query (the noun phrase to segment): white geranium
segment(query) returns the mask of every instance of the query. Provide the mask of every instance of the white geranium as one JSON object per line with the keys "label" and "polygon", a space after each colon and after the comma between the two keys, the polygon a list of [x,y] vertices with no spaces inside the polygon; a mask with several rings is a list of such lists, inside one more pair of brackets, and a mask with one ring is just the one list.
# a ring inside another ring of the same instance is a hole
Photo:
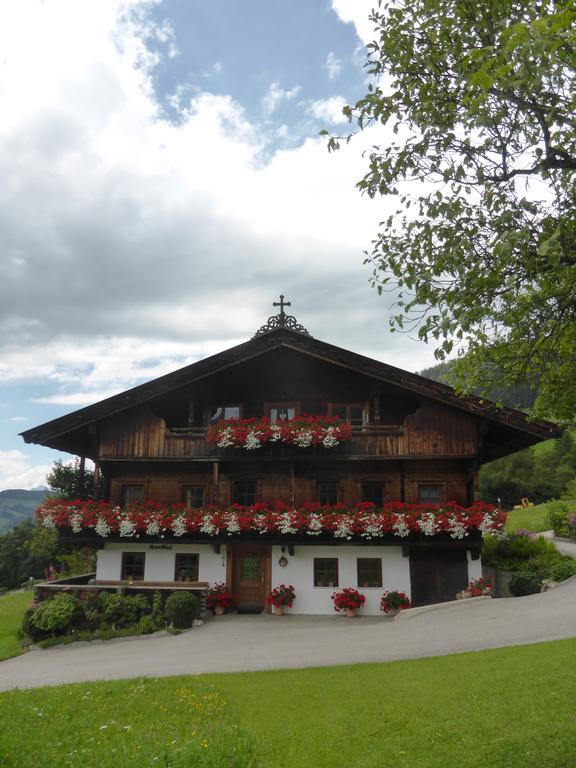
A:
{"label": "white geranium", "polygon": [[279,516],[278,531],[284,534],[293,534],[297,533],[297,529],[293,526],[291,517],[291,513],[285,512]]}
{"label": "white geranium", "polygon": [[311,513],[309,520],[307,534],[312,535],[319,535],[323,529],[322,518],[319,514],[315,513]]}
{"label": "white geranium", "polygon": [[204,516],[202,523],[200,527],[200,532],[205,533],[209,535],[216,535],[219,533],[219,529],[212,521],[211,516]]}
{"label": "white geranium", "polygon": [[186,532],[186,527],[185,520],[183,516],[179,516],[174,518],[171,524],[171,528],[174,536],[179,537],[183,536]]}
{"label": "white geranium", "polygon": [[232,447],[234,446],[233,431],[230,427],[225,427],[227,428],[222,429],[218,436],[217,446],[221,448]]}
{"label": "white geranium", "polygon": [[299,447],[307,447],[311,446],[313,437],[312,432],[308,430],[303,429],[297,433],[294,439],[294,444]]}
{"label": "white geranium", "polygon": [[339,515],[337,525],[334,531],[334,538],[344,538],[348,539],[352,539],[351,522],[350,518],[346,515]]}
{"label": "white geranium", "polygon": [[362,517],[362,519],[364,530],[360,536],[367,539],[378,538],[383,535],[383,523],[382,519],[374,515],[367,515]]}
{"label": "white geranium", "polygon": [[281,428],[275,424],[270,426],[270,435],[269,442],[277,442],[282,440],[282,435]]}
{"label": "white geranium", "polygon": [[121,537],[132,537],[135,532],[134,525],[131,519],[127,517],[123,517],[120,521],[119,526],[119,533]]}
{"label": "white geranium", "polygon": [[395,520],[392,526],[395,534],[400,537],[406,537],[410,534],[410,530],[403,515],[398,515]]}
{"label": "white geranium", "polygon": [[146,527],[146,534],[152,536],[157,536],[160,532],[160,523],[156,520],[151,520]]}
{"label": "white geranium", "polygon": [[80,533],[82,529],[82,517],[80,513],[76,512],[70,515],[70,519],[71,527],[73,533]]}
{"label": "white geranium", "polygon": [[429,536],[433,536],[436,532],[436,517],[434,513],[428,512],[430,513],[424,513],[419,519],[419,527],[421,532],[425,535]]}
{"label": "white geranium", "polygon": [[247,434],[246,440],[244,444],[244,448],[251,450],[257,449],[261,447],[260,433],[254,430],[250,430]]}
{"label": "white geranium", "polygon": [[42,520],[42,525],[47,528],[53,530],[57,528],[54,518],[51,514],[44,514]]}
{"label": "white geranium", "polygon": [[334,447],[338,445],[339,441],[336,435],[336,431],[334,427],[328,427],[322,440],[322,446],[329,448]]}
{"label": "white geranium", "polygon": [[228,535],[240,532],[240,527],[237,514],[233,512],[228,514],[227,514],[225,518],[227,531]]}
{"label": "white geranium", "polygon": [[99,518],[96,523],[94,527],[95,532],[101,537],[106,538],[110,533],[110,526],[103,518]]}
{"label": "white geranium", "polygon": [[451,538],[456,539],[463,539],[467,534],[466,524],[459,522],[455,519],[450,519],[448,525],[449,532]]}

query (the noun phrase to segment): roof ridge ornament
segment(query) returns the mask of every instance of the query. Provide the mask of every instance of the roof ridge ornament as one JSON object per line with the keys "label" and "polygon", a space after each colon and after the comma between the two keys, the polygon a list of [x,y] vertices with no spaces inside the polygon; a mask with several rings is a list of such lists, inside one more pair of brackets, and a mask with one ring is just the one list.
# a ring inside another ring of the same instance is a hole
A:
{"label": "roof ridge ornament", "polygon": [[293,315],[289,315],[285,313],[284,308],[291,306],[291,302],[284,301],[284,295],[280,295],[280,302],[273,302],[273,307],[280,307],[280,313],[269,317],[266,323],[256,333],[254,338],[263,335],[279,328],[286,328],[306,336],[311,336],[307,329],[299,323]]}

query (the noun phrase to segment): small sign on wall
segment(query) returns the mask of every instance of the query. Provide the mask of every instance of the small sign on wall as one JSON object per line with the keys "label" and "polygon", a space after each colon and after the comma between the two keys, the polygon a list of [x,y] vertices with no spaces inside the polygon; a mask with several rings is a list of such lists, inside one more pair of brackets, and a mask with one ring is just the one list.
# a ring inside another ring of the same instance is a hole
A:
{"label": "small sign on wall", "polygon": [[150,544],[149,547],[150,550],[172,550],[172,545],[170,544]]}

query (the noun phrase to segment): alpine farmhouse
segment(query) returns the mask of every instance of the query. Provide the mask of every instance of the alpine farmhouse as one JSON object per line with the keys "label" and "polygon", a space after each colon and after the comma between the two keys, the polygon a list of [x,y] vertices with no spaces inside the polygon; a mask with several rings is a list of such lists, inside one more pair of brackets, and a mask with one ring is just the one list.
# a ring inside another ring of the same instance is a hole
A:
{"label": "alpine farmhouse", "polygon": [[379,614],[382,590],[405,590],[415,606],[449,600],[481,574],[482,533],[501,529],[505,514],[477,500],[479,465],[559,434],[554,424],[529,420],[523,413],[472,397],[460,398],[447,386],[315,339],[288,313],[282,296],[279,310],[251,340],[152,381],[24,432],[24,440],[93,460],[106,488],[102,500],[78,502],[51,501],[37,513],[66,539],[99,546],[94,586],[103,588],[182,589],[204,592],[209,585],[225,581],[243,611],[269,610],[265,598],[273,586],[292,583],[297,593],[292,613],[333,614],[332,594],[336,588],[357,587],[367,598],[362,614]]}

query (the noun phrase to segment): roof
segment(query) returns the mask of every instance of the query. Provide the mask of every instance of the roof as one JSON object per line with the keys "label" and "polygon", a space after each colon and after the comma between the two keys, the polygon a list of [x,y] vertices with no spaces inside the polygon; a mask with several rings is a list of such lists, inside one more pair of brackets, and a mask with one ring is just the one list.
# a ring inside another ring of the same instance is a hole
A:
{"label": "roof", "polygon": [[396,386],[408,392],[445,404],[474,415],[541,440],[559,436],[563,431],[552,422],[532,419],[523,412],[507,407],[501,407],[490,401],[473,396],[461,397],[449,386],[316,339],[285,327],[278,327],[243,343],[141,385],[20,433],[25,442],[47,445],[59,437],[162,396],[246,361],[256,358],[276,349],[287,348]]}

